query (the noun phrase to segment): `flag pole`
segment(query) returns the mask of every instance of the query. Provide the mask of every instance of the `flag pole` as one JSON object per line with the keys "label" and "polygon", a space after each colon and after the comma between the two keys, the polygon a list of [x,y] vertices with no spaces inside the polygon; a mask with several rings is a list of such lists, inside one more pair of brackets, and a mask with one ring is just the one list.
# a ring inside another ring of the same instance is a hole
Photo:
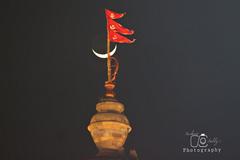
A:
{"label": "flag pole", "polygon": [[[127,35],[131,35],[135,32],[132,30],[130,30],[126,28],[122,27],[122,25],[117,23],[112,19],[117,19],[122,18],[125,14],[126,13],[121,13],[123,14],[113,12],[107,9],[105,9],[106,19],[107,39],[107,79],[108,79],[105,83],[106,92],[105,97],[109,97],[114,98],[115,96],[115,94],[113,90],[114,89],[116,84],[115,85],[116,76],[118,72],[119,66],[119,64],[116,58],[110,56],[110,47],[111,39],[113,42],[120,43],[133,43],[134,41],[135,40],[130,40],[126,37],[125,37],[120,34]],[[111,72],[112,68],[111,63],[113,63],[115,68],[113,73]],[[111,24],[111,28],[110,26]]]}
{"label": "flag pole", "polygon": [[107,68],[108,82],[112,82],[111,73],[111,63],[110,48],[110,37],[108,27],[108,21],[107,24],[107,56],[108,54],[107,61]]}
{"label": "flag pole", "polygon": [[[108,27],[108,19],[107,22],[107,57],[108,55],[107,60],[107,72],[108,80],[106,81],[104,87],[105,85],[106,90],[105,97],[109,97],[114,98],[115,96],[115,94],[113,90],[115,88],[115,84],[113,82],[114,79],[112,78],[111,67],[111,63],[110,48],[110,35]],[[115,79],[115,76],[114,77]]]}

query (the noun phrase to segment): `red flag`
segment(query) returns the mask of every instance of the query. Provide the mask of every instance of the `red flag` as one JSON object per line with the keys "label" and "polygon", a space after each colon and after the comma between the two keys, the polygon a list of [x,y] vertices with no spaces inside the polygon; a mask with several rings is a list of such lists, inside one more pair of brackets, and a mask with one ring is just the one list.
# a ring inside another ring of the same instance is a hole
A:
{"label": "red flag", "polygon": [[[124,27],[120,24],[114,21],[113,19],[117,19],[121,18],[126,14],[124,13],[118,13],[111,11],[107,9],[105,9],[105,11],[107,22],[107,30],[109,35],[109,39],[111,42],[122,43],[133,43],[135,40],[136,39],[130,40],[126,37],[122,36],[121,34],[126,35],[131,35],[135,32],[132,30],[130,30]],[[119,32],[120,34],[118,34]]]}
{"label": "red flag", "polygon": [[135,32],[132,30],[128,29],[124,27],[120,24],[110,18],[107,18],[107,26],[108,28],[106,29],[111,30],[114,32],[117,32],[122,34],[125,35],[131,35]]}
{"label": "red flag", "polygon": [[124,13],[117,13],[107,9],[105,9],[106,18],[107,17],[113,19],[117,19],[121,18],[126,14]]}
{"label": "red flag", "polygon": [[107,31],[109,32],[109,38],[111,42],[122,43],[132,43],[136,40],[135,39],[131,40],[119,34],[118,33],[111,30]]}

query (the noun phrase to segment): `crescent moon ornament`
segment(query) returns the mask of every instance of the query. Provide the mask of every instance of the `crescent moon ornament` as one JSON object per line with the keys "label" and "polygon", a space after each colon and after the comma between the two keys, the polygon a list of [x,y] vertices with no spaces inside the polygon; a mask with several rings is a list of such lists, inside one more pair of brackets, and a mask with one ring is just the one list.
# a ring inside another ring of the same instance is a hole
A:
{"label": "crescent moon ornament", "polygon": [[[95,51],[94,50],[93,48],[92,50],[93,52],[97,57],[102,58],[107,58],[108,56],[108,54],[107,53],[103,54],[100,54]],[[114,49],[110,52],[110,56],[114,55],[115,51],[116,53],[117,45],[115,45]]]}

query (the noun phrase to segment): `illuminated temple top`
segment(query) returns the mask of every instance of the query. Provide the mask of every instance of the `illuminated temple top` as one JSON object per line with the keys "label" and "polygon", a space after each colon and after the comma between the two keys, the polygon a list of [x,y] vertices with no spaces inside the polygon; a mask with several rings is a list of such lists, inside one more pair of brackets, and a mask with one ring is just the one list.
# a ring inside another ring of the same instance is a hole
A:
{"label": "illuminated temple top", "polygon": [[96,108],[97,112],[91,119],[88,129],[99,151],[110,150],[114,150],[121,151],[125,142],[129,132],[131,131],[131,128],[129,122],[127,118],[123,113],[124,109],[124,105],[116,100],[114,97],[110,96],[110,94],[108,88],[104,98],[98,103],[97,102]]}
{"label": "illuminated temple top", "polygon": [[[94,142],[96,145],[99,151],[97,155],[89,160],[138,160],[136,151],[132,148],[127,154],[124,149],[124,145],[129,133],[132,129],[127,118],[123,113],[125,108],[123,104],[116,100],[115,95],[113,88],[115,87],[114,83],[109,83],[107,81],[105,85],[106,91],[105,95],[96,105],[97,114],[93,115],[88,126],[88,131],[90,132]],[[111,85],[112,88],[107,88]]]}

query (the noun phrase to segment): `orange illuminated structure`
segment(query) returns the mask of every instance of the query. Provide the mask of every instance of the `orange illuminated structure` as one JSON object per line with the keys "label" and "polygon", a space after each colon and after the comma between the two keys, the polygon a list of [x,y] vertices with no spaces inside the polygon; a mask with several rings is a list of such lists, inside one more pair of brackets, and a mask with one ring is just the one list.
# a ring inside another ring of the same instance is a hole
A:
{"label": "orange illuminated structure", "polygon": [[114,150],[119,151],[123,150],[123,146],[127,138],[128,134],[131,130],[131,127],[127,118],[123,113],[124,109],[124,105],[116,100],[114,91],[113,90],[115,87],[115,83],[113,82],[106,81],[105,84],[106,91],[105,95],[96,106],[97,113],[92,117],[90,123],[88,127],[88,131],[90,132],[93,139],[96,145],[100,152],[103,152],[107,150]]}
{"label": "orange illuminated structure", "polygon": [[[124,145],[129,133],[132,129],[129,122],[127,118],[124,114],[124,105],[117,100],[114,90],[116,84],[115,82],[117,73],[119,68],[119,64],[116,58],[110,56],[110,41],[113,41],[110,33],[109,28],[112,28],[111,32],[133,34],[133,31],[122,27],[121,25],[114,22],[114,25],[118,25],[118,30],[113,30],[114,26],[108,22],[107,25],[107,29],[108,33],[107,38],[107,73],[108,79],[105,83],[106,92],[103,98],[96,104],[96,108],[97,112],[91,119],[90,123],[87,128],[91,135],[99,151],[98,156],[93,159],[105,159],[109,160],[113,159],[122,160],[127,158],[123,158],[125,154],[124,149]],[[109,21],[109,18],[113,19],[117,19],[122,17],[126,14],[120,14],[113,12],[109,10],[105,10],[107,21]],[[137,158],[135,150],[131,150],[129,155],[127,159],[136,160]],[[126,38],[119,37],[118,43],[131,43],[134,41],[131,41]],[[114,72],[112,74],[112,68],[114,67]],[[111,63],[115,63],[113,67]],[[116,40],[113,42],[118,42]]]}

